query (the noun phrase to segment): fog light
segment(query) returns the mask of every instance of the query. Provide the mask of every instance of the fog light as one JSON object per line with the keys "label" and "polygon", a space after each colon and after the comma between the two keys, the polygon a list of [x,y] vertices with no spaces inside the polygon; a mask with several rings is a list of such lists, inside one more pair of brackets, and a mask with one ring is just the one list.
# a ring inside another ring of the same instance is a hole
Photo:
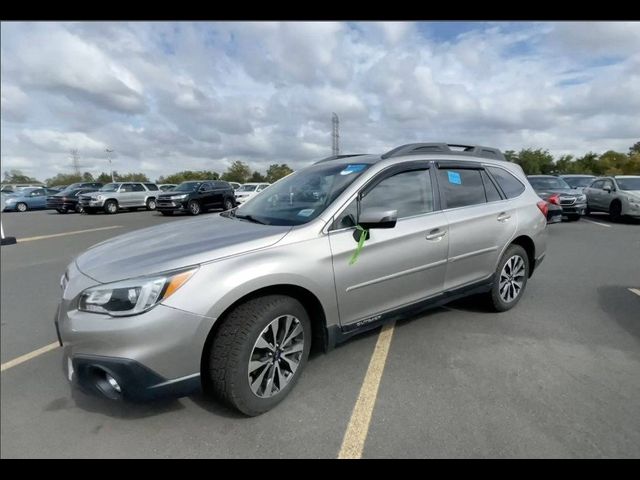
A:
{"label": "fog light", "polygon": [[107,381],[112,388],[119,393],[121,393],[121,388],[117,382],[113,377],[108,374],[106,374],[106,377]]}

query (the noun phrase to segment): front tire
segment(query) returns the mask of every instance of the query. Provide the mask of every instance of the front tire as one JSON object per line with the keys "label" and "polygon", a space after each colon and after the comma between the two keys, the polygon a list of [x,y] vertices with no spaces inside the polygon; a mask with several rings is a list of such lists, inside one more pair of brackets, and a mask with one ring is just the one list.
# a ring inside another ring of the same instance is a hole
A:
{"label": "front tire", "polygon": [[488,294],[489,306],[494,310],[498,312],[503,312],[509,310],[515,306],[523,295],[529,275],[530,268],[528,256],[524,248],[516,244],[511,244],[504,253],[496,269],[494,283],[491,290]]}
{"label": "front tire", "polygon": [[75,207],[75,212],[80,214],[84,212],[84,209],[82,205],[78,204]]}
{"label": "front tire", "polygon": [[618,201],[613,201],[610,206],[609,210],[610,218],[613,221],[619,221],[622,215],[621,216],[622,208],[622,204]]}
{"label": "front tire", "polygon": [[194,216],[200,214],[201,210],[201,207],[198,201],[193,200],[189,202],[188,207],[189,213]]}
{"label": "front tire", "polygon": [[231,209],[235,207],[234,206],[233,202],[229,198],[225,198],[223,207],[224,211],[232,210]]}
{"label": "front tire", "polygon": [[152,211],[156,209],[156,203],[155,199],[151,198],[146,201],[146,208],[148,211]]}
{"label": "front tire", "polygon": [[28,205],[27,207],[26,203],[21,202],[17,204],[16,205],[16,209],[17,211],[22,213],[27,211],[28,209]]}
{"label": "front tire", "polygon": [[113,214],[117,213],[118,209],[118,207],[117,203],[113,200],[108,200],[104,205],[104,209],[105,213],[109,214]]}
{"label": "front tire", "polygon": [[208,354],[208,384],[213,395],[228,405],[249,416],[259,415],[273,408],[284,399],[293,388],[306,364],[311,346],[312,333],[310,319],[303,305],[295,299],[284,295],[270,295],[250,300],[238,306],[227,315],[212,341]]}

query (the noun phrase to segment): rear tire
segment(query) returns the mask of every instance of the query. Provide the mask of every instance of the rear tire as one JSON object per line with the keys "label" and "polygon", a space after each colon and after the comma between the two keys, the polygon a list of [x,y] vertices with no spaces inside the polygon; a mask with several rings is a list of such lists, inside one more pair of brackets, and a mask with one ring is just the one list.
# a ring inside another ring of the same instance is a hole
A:
{"label": "rear tire", "polygon": [[83,213],[84,211],[84,209],[82,205],[78,204],[75,207],[75,212],[78,213]]}
{"label": "rear tire", "polygon": [[208,370],[205,384],[214,396],[228,405],[249,416],[259,415],[273,408],[284,399],[293,388],[305,366],[311,346],[312,332],[310,319],[303,305],[295,299],[284,295],[269,295],[250,300],[238,306],[227,315],[212,341],[206,359]]}
{"label": "rear tire", "polygon": [[105,213],[109,214],[113,214],[117,213],[118,209],[118,206],[116,201],[112,200],[108,200],[104,205],[104,209]]}
{"label": "rear tire", "polygon": [[494,311],[501,312],[509,310],[515,306],[523,295],[527,282],[529,276],[530,268],[528,256],[524,248],[516,244],[512,244],[506,250],[500,260],[496,269],[494,283],[490,291],[487,295],[488,304]]}
{"label": "rear tire", "polygon": [[610,219],[613,221],[619,221],[621,217],[622,206],[620,202],[616,200],[614,200],[611,204],[609,209]]}
{"label": "rear tire", "polygon": [[233,202],[229,198],[225,198],[223,207],[224,211],[232,210],[230,209],[234,208]]}
{"label": "rear tire", "polygon": [[148,211],[152,211],[156,209],[156,200],[154,199],[148,199],[146,202],[146,208]]}

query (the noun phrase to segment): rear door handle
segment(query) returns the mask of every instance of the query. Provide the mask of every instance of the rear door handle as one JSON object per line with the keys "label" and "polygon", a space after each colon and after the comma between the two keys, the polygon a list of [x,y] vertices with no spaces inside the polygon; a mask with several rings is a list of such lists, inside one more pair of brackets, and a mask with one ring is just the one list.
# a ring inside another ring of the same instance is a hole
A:
{"label": "rear door handle", "polygon": [[512,216],[506,213],[507,212],[503,212],[498,215],[497,220],[500,222],[504,222],[508,221],[511,217]]}
{"label": "rear door handle", "polygon": [[428,240],[436,241],[439,240],[446,235],[446,231],[438,229],[434,229],[429,232],[429,234],[427,234],[425,238]]}

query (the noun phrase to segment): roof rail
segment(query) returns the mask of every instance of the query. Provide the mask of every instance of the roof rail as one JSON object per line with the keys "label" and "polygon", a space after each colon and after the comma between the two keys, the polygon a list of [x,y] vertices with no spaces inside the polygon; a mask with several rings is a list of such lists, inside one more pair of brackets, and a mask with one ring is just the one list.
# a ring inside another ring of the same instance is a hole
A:
{"label": "roof rail", "polygon": [[314,165],[317,164],[333,160],[344,158],[360,156],[366,155],[368,154],[344,154],[342,155],[333,155],[322,159],[314,163]]}
{"label": "roof rail", "polygon": [[473,156],[501,160],[507,160],[500,150],[495,148],[473,145],[450,144],[442,143],[414,143],[400,146],[393,149],[387,152],[380,157],[383,159],[407,155],[430,154],[441,154],[456,155]]}

